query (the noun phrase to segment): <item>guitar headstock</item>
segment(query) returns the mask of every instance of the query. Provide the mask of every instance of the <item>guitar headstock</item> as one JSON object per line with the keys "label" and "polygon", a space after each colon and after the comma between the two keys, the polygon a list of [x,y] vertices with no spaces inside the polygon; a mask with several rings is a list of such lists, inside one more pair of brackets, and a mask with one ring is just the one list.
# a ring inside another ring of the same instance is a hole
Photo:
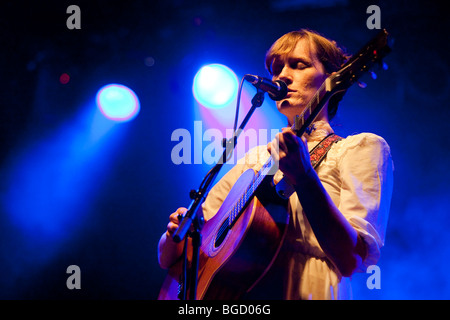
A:
{"label": "guitar headstock", "polygon": [[[359,79],[365,72],[369,72],[376,63],[383,65],[383,58],[392,50],[388,45],[388,32],[384,29],[383,29],[357,53],[352,56],[347,63],[344,64],[341,69],[329,77],[330,85],[330,91],[334,92],[334,93],[347,90],[352,85],[359,80]],[[371,77],[374,77],[373,73]]]}

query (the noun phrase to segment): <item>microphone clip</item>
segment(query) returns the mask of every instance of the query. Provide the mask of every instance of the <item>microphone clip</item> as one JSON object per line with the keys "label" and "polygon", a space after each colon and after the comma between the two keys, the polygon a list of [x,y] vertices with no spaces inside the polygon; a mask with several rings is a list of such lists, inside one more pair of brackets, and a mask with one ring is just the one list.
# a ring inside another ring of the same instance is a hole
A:
{"label": "microphone clip", "polygon": [[281,100],[285,98],[288,92],[287,84],[281,80],[272,81],[272,80],[262,77],[254,75],[247,74],[243,78],[252,84],[258,89],[268,93],[269,96],[272,100],[277,101]]}

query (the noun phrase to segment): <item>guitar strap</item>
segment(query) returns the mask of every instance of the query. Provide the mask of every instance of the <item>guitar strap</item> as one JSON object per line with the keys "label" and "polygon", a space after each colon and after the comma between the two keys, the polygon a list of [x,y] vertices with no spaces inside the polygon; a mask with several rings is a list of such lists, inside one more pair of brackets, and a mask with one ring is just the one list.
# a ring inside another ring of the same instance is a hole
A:
{"label": "guitar strap", "polygon": [[331,133],[316,145],[310,152],[310,157],[313,168],[316,169],[316,168],[325,157],[327,153],[331,148],[334,143],[339,141],[343,139],[343,138],[333,133]]}

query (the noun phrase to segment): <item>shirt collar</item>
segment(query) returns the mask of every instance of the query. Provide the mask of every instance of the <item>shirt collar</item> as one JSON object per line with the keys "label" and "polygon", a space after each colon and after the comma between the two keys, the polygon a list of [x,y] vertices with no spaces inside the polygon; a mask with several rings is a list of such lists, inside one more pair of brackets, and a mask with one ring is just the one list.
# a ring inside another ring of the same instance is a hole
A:
{"label": "shirt collar", "polygon": [[311,128],[309,133],[305,133],[305,136],[308,142],[320,141],[330,134],[334,132],[329,123],[323,120],[318,120],[320,121],[313,122],[310,127]]}

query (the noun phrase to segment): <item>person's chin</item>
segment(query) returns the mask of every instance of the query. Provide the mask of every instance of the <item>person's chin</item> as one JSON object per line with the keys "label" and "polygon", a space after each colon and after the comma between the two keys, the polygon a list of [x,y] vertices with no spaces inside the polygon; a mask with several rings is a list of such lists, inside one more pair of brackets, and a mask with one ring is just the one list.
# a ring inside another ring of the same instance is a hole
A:
{"label": "person's chin", "polygon": [[280,101],[277,104],[278,109],[280,109],[280,110],[284,108],[290,107],[291,105],[291,103],[289,99],[284,99]]}
{"label": "person's chin", "polygon": [[292,103],[291,99],[286,99],[279,101],[277,104],[277,110],[278,108],[279,112],[284,113],[283,111],[287,111],[295,106]]}

